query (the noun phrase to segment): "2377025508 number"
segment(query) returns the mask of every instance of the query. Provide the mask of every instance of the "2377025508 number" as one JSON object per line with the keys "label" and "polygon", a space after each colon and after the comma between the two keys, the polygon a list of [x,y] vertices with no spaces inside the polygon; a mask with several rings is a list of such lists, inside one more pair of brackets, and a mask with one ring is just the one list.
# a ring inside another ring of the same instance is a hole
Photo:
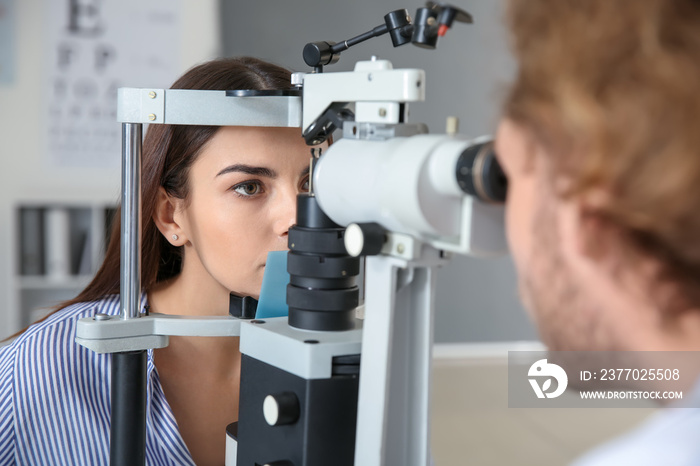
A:
{"label": "2377025508 number", "polygon": [[679,369],[601,369],[599,380],[614,381],[622,381],[626,380],[643,381],[647,380],[652,381],[656,380],[669,381],[673,380],[676,381],[680,379]]}

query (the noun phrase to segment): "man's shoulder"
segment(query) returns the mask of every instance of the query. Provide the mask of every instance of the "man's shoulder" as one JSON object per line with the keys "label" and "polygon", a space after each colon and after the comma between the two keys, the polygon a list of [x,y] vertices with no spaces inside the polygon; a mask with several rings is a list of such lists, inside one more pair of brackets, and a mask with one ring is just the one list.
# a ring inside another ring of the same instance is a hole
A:
{"label": "man's shoulder", "polygon": [[700,408],[667,408],[656,414],[638,428],[624,436],[588,453],[578,460],[571,466],[616,466],[628,464],[638,466],[652,465],[689,466],[695,466],[700,465],[700,444],[697,440],[697,434],[700,430]]}

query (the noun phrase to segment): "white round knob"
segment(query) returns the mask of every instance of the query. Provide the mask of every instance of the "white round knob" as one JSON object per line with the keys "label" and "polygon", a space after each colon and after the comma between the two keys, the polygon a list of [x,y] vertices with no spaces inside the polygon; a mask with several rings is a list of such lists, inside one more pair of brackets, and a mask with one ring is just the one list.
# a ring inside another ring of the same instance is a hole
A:
{"label": "white round knob", "polygon": [[349,255],[353,257],[373,255],[379,254],[386,240],[385,235],[385,230],[378,223],[367,223],[359,224],[353,223],[347,226],[344,236],[344,241],[345,247]]}
{"label": "white round knob", "polygon": [[359,225],[354,223],[347,226],[345,232],[344,239],[344,243],[347,251],[349,255],[353,257],[357,257],[361,254],[364,244],[364,235]]}
{"label": "white round knob", "polygon": [[272,394],[265,397],[263,404],[263,415],[268,425],[275,426],[295,423],[299,416],[299,403],[295,394],[291,392],[285,392],[277,394]]}
{"label": "white round knob", "polygon": [[263,407],[263,411],[264,417],[267,423],[271,426],[276,425],[279,419],[279,406],[276,399],[272,395],[268,395],[264,400]]}

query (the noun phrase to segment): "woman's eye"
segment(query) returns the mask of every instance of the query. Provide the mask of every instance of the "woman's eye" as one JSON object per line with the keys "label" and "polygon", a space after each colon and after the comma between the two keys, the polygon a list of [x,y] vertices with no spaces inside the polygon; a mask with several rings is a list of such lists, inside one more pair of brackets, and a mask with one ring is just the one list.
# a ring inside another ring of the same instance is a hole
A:
{"label": "woman's eye", "polygon": [[303,192],[308,192],[310,185],[309,178],[307,175],[302,181],[300,185],[300,191]]}
{"label": "woman's eye", "polygon": [[233,191],[242,196],[252,196],[262,193],[262,185],[258,182],[245,182],[234,186]]}

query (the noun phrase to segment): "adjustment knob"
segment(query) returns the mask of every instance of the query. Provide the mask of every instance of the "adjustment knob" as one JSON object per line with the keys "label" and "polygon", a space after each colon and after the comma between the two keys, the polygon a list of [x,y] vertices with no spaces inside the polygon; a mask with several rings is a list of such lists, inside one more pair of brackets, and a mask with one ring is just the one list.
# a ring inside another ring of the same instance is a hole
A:
{"label": "adjustment knob", "polygon": [[270,426],[275,426],[293,424],[299,418],[299,402],[297,396],[292,392],[283,392],[276,394],[272,394],[265,397],[263,404],[263,414],[266,421]]}
{"label": "adjustment knob", "polygon": [[360,224],[352,223],[345,229],[344,241],[345,247],[349,255],[354,257],[363,256],[376,255],[380,253],[386,240],[386,234],[384,228],[380,225],[376,223],[364,223]]}
{"label": "adjustment knob", "polygon": [[314,67],[328,65],[336,63],[340,59],[340,54],[333,54],[331,49],[335,42],[320,41],[320,42],[307,43],[303,50],[303,59],[308,66]]}

